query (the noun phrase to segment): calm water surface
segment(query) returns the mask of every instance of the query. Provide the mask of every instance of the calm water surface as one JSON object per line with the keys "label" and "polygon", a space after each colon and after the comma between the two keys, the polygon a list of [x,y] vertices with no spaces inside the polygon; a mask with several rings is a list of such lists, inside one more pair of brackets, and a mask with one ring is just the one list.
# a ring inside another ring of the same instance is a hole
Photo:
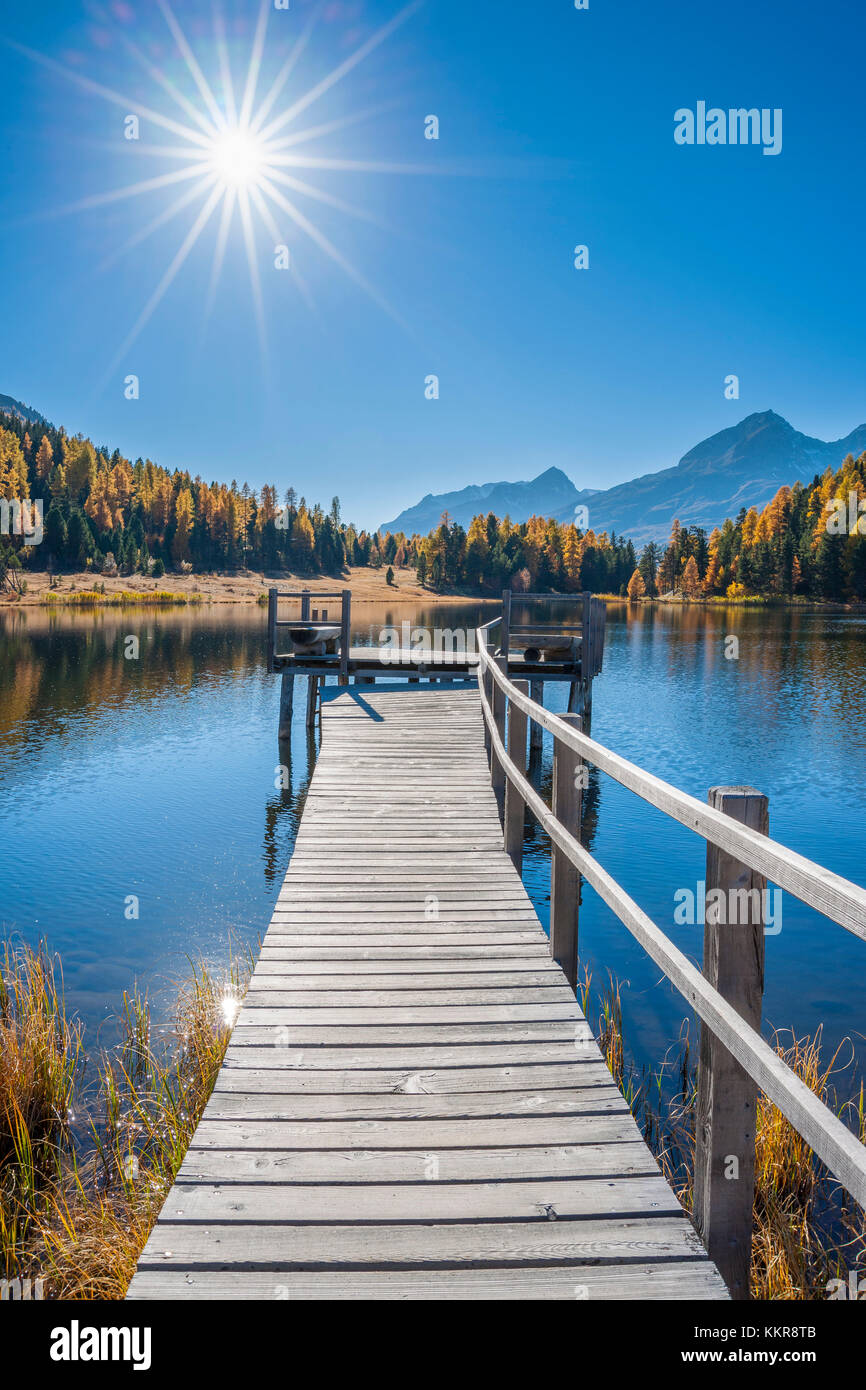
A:
{"label": "calm water surface", "polygon": [[[0,931],[35,943],[43,938],[63,959],[68,1001],[85,1021],[89,1040],[107,1041],[121,994],[137,979],[162,1006],[191,955],[221,964],[232,943],[254,945],[266,928],[291,851],[316,753],[304,727],[304,699],[297,698],[291,749],[291,789],[276,790],[278,680],[265,672],[265,612],[241,609],[57,616],[35,609],[0,615]],[[714,783],[750,783],[770,797],[771,834],[856,882],[866,882],[866,620],[842,614],[665,609],[610,609],[604,674],[596,683],[592,734],[619,752],[702,799]],[[782,934],[767,939],[766,1021],[802,1034],[824,1023],[827,1043],[866,1035],[863,985],[866,945],[785,896]],[[593,773],[585,828],[591,850],[689,956],[700,959],[702,928],[674,925],[674,892],[704,878],[704,843],[610,781]],[[623,984],[625,1029],[638,1061],[658,1062],[676,1038],[686,1010],[651,963],[590,889],[585,887],[581,926],[582,959],[598,985],[611,971]],[[474,627],[482,610],[472,604],[424,609],[356,607],[354,641],[375,642],[382,624]],[[532,826],[527,831],[526,883],[545,925],[548,917],[547,842]],[[739,661],[725,660],[725,637],[739,636]],[[546,745],[538,778],[549,792],[550,748]],[[548,687],[547,704],[564,709],[564,688]],[[124,658],[125,638],[140,639],[140,659]],[[129,895],[139,899],[139,919],[125,917]]]}

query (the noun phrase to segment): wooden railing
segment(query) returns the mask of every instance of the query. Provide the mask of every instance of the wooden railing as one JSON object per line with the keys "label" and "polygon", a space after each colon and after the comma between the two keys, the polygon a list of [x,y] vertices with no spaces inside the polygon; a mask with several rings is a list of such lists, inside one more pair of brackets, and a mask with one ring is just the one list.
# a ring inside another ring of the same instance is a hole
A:
{"label": "wooden railing", "polygon": [[[545,638],[572,636],[579,641],[583,679],[590,681],[601,673],[604,651],[606,616],[606,604],[603,600],[587,592],[572,594],[514,593],[506,589],[503,593],[503,611],[500,627],[500,651],[503,656],[509,657],[515,637],[525,645],[529,641],[543,643]],[[577,609],[579,615],[571,619],[567,617],[554,622],[514,622],[512,615],[514,606],[534,602],[549,605],[568,605]]]}
{"label": "wooden railing", "polygon": [[327,609],[320,616],[318,608],[313,610],[311,606],[313,599],[317,602],[340,600],[340,674],[346,676],[348,668],[351,628],[351,590],[345,590],[314,593],[306,589],[298,591],[281,591],[273,587],[269,590],[268,619],[268,643],[267,647],[268,671],[273,673],[276,668],[276,662],[292,655],[292,652],[280,652],[279,647],[280,629],[296,626],[298,619],[284,620],[279,617],[279,601],[292,601],[300,606],[300,618],[301,622],[316,621],[328,622]]}
{"label": "wooden railing", "polygon": [[[866,939],[866,891],[768,837],[768,799],[750,788],[712,788],[707,805],[629,762],[583,733],[580,715],[557,716],[528,698],[527,682],[509,681],[503,659],[491,653],[491,633],[501,619],[478,629],[478,677],[493,786],[501,805],[506,848],[520,869],[525,814],[527,807],[551,840],[551,952],[576,987],[580,878],[584,878],[647,952],[702,1021],[694,1183],[694,1221],[734,1298],[748,1298],[754,1183],[756,1106],[758,1089],[774,1103],[857,1203],[866,1208],[866,1148],[776,1053],[760,1034],[764,965],[764,891],[768,879],[857,936]],[[747,906],[747,921],[730,927],[707,912],[702,973],[579,842],[584,760],[707,840],[706,892],[717,889]],[[526,721],[534,721],[553,736],[554,756],[552,810],[526,778]]]}

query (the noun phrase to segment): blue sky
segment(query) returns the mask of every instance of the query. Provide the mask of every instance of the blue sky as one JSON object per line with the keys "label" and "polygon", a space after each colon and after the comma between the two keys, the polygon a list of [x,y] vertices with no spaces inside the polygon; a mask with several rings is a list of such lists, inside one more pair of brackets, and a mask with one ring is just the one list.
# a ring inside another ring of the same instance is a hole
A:
{"label": "blue sky", "polygon": [[[598,0],[577,12],[571,0],[428,0],[380,46],[297,116],[287,131],[300,132],[380,107],[374,115],[291,147],[308,157],[417,166],[418,174],[294,167],[290,173],[375,219],[372,224],[299,193],[294,204],[389,304],[390,314],[282,214],[295,270],[273,269],[274,237],[259,223],[253,250],[262,288],[267,353],[261,352],[241,226],[235,216],[212,313],[204,315],[218,226],[218,209],[137,339],[117,355],[197,215],[193,202],[121,257],[116,253],[192,185],[174,185],[61,216],[63,206],[179,168],[169,157],[144,154],[123,138],[124,116],[145,106],[188,123],[183,111],[132,58],[122,39],[132,40],[196,107],[205,107],[155,0],[91,4],[4,0],[0,34],[130,99],[125,111],[8,46],[1,49],[3,333],[0,337],[0,388],[104,444],[212,479],[289,484],[312,500],[341,495],[344,516],[375,526],[424,494],[561,467],[581,486],[603,487],[670,464],[702,438],[754,411],[774,408],[807,433],[835,439],[866,419],[862,54],[866,20],[850,0],[750,0],[717,5]],[[321,81],[403,8],[399,0],[322,0],[319,20],[269,120]],[[778,158],[753,147],[679,147],[673,142],[674,111],[698,103],[783,109],[784,143]],[[294,0],[289,11],[271,9],[258,91],[263,96],[314,5]],[[219,91],[212,3],[175,0],[174,10],[207,79]],[[230,60],[240,100],[260,0],[224,0]],[[143,119],[141,145],[178,143]],[[573,246],[590,246],[590,269],[573,269]],[[439,116],[440,141],[424,140],[424,117]],[[124,399],[126,374],[140,377],[140,400]],[[728,373],[740,376],[740,400],[723,398]],[[425,377],[440,376],[440,400],[425,400]]]}

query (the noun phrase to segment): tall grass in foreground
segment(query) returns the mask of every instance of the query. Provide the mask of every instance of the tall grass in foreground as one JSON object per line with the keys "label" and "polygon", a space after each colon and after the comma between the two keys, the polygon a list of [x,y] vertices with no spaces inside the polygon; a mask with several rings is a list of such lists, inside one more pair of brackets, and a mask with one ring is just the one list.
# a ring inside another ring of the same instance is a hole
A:
{"label": "tall grass in foreground", "polygon": [[[756,1122],[756,1184],[752,1249],[752,1298],[777,1300],[826,1299],[829,1280],[842,1278],[866,1261],[866,1219],[787,1119],[763,1094],[759,1094]],[[628,1060],[623,1028],[620,983],[610,976],[599,997],[595,1032],[609,1069],[685,1210],[692,1212],[698,1072],[692,1064],[687,1021],[683,1023],[676,1049],[656,1071],[635,1068]],[[839,1064],[841,1046],[827,1062],[822,1057],[821,1029],[813,1038],[798,1039],[794,1034],[774,1032],[774,1050],[823,1103],[849,1123],[866,1145],[866,1112],[862,1082],[857,1102],[839,1100],[835,1079],[845,1068]],[[591,975],[586,971],[578,991],[586,1014],[591,996]]]}
{"label": "tall grass in foreground", "polygon": [[[94,1083],[87,1091],[81,1085],[83,1058],[80,1028],[67,1018],[56,970],[44,951],[6,947],[0,986],[0,1268],[6,1277],[45,1277],[51,1298],[122,1299],[154,1221],[171,1186],[215,1082],[253,961],[231,962],[225,977],[215,977],[200,965],[191,964],[191,978],[178,994],[171,1027],[156,1034],[147,997],[125,994],[120,1018],[121,1040],[116,1050],[99,1058]],[[76,1095],[85,1115],[73,1131],[70,1110]]]}

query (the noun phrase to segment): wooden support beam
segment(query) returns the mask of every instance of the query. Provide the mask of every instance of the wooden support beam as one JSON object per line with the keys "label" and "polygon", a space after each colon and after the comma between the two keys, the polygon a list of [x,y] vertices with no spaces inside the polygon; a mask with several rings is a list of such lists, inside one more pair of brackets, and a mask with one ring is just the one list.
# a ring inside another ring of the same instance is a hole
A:
{"label": "wooden support beam", "polygon": [[[579,871],[557,845],[551,844],[551,861],[550,950],[553,957],[561,966],[570,985],[576,989],[578,970],[578,926],[581,877]],[[559,823],[576,839],[580,838],[582,807],[582,759],[554,735],[553,784],[552,812]],[[582,732],[582,721],[580,715],[568,714],[562,717],[578,731]]]}
{"label": "wooden support beam", "polygon": [[268,593],[268,619],[267,642],[267,669],[270,674],[275,671],[277,606],[277,589],[272,587]]}
{"label": "wooden support beam", "polygon": [[[505,787],[504,846],[519,874],[522,870],[524,833],[525,829],[525,800],[510,778]],[[527,763],[527,715],[511,702],[508,712],[507,752],[522,774],[526,772]],[[521,694],[528,695],[529,683],[525,681],[514,681],[515,686]]]}
{"label": "wooden support beam", "polygon": [[351,590],[345,588],[342,592],[340,645],[340,667],[339,684],[346,687],[349,683],[349,666],[351,631]]}
{"label": "wooden support beam", "polygon": [[[540,724],[533,721],[530,727],[530,750],[541,750],[543,742],[543,730]],[[530,681],[530,699],[543,707],[544,693],[544,682],[539,679]]]}
{"label": "wooden support beam", "polygon": [[308,677],[307,710],[306,713],[306,724],[308,729],[312,729],[315,724],[317,704],[318,687],[320,678],[311,673]]}
{"label": "wooden support beam", "polygon": [[278,736],[282,740],[290,737],[292,724],[294,685],[295,677],[293,671],[284,668],[281,679]]}
{"label": "wooden support beam", "polygon": [[[491,779],[501,820],[504,819],[505,789],[506,780],[505,771],[495,752],[491,752]],[[494,723],[500,738],[504,744],[506,731],[506,695],[498,683],[494,682],[492,694],[492,708]],[[507,660],[501,656],[493,659],[507,677]]]}
{"label": "wooden support beam", "polygon": [[[738,1062],[706,1026],[702,1024],[698,1089],[694,1191],[694,1220],[710,1256],[717,1265],[734,1300],[749,1298],[755,1174],[755,1146],[757,1087]],[[764,911],[766,879],[712,844],[707,843],[706,894],[703,976],[754,1029],[760,1032],[764,981]],[[709,805],[763,835],[769,834],[768,798],[750,787],[713,787],[708,794]]]}

